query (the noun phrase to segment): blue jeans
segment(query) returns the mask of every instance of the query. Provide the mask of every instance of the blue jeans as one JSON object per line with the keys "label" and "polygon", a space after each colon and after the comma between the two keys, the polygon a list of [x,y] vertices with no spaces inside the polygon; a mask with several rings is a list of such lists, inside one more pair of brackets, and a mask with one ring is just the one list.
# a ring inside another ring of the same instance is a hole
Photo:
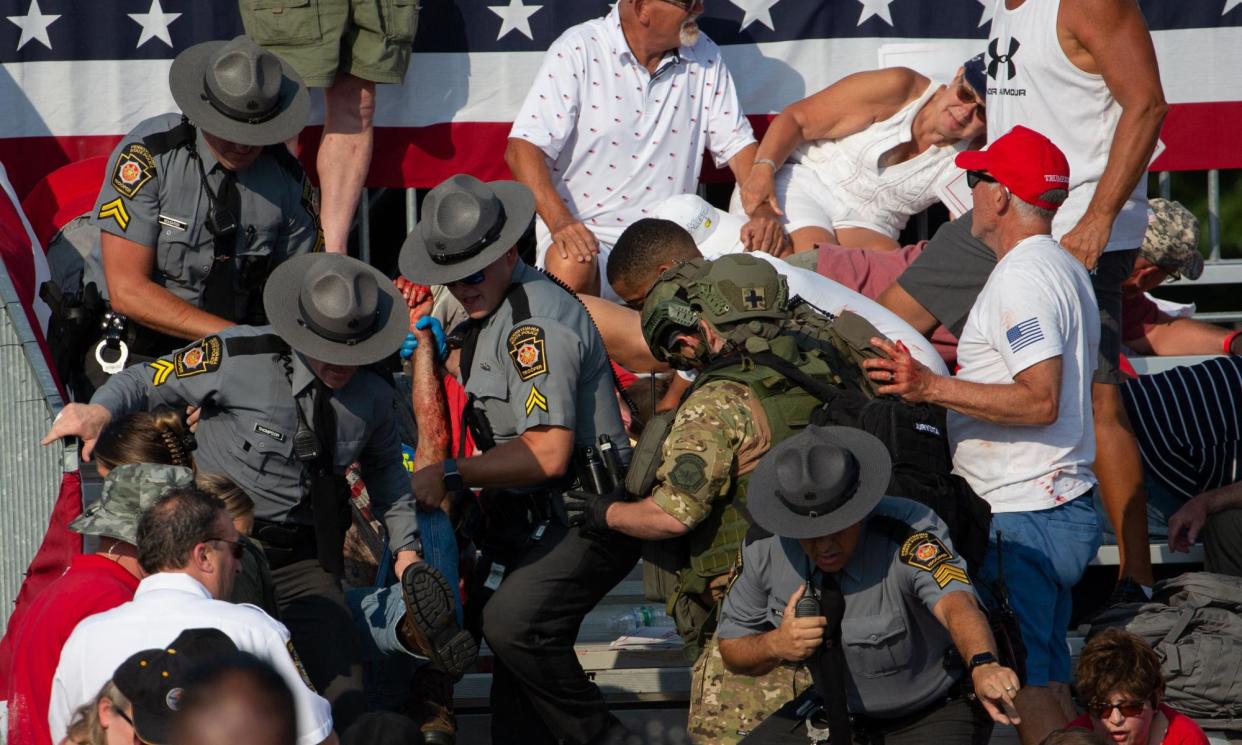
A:
{"label": "blue jeans", "polygon": [[[1168,539],[1168,519],[1186,503],[1185,499],[1169,490],[1167,486],[1151,476],[1144,470],[1143,481],[1146,494],[1146,507],[1149,538]],[[1112,545],[1116,544],[1117,540],[1100,496],[1098,490],[1093,501],[1103,532],[1103,543]]]}
{"label": "blue jeans", "polygon": [[1100,545],[1101,533],[1093,502],[1093,493],[1086,493],[1070,501],[1049,509],[1027,512],[998,513],[993,515],[989,547],[979,578],[990,585],[998,578],[996,533],[1001,531],[1003,538],[1003,571],[1011,605],[1017,614],[1027,654],[1027,685],[1044,686],[1053,681],[1068,683],[1071,679],[1067,633],[1072,607],[1071,591]]}
{"label": "blue jeans", "polygon": [[[406,610],[400,581],[387,587],[351,588],[346,593],[346,601],[352,613],[366,668],[367,691],[394,700],[374,703],[382,707],[401,703],[408,688],[409,674],[427,663],[427,658],[412,653],[398,640],[397,627]],[[452,526],[447,515],[441,509],[418,513],[420,535],[423,547],[422,559],[443,574],[453,591],[458,624],[463,623],[459,592],[458,549]],[[381,576],[392,577],[389,551],[380,561]]]}

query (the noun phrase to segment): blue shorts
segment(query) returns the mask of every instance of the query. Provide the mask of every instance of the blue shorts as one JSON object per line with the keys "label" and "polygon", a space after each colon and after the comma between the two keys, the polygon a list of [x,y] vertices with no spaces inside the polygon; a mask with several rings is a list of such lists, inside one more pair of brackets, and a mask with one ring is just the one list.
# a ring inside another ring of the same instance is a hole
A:
{"label": "blue shorts", "polygon": [[997,580],[997,532],[1003,535],[1003,572],[1010,603],[1018,617],[1027,655],[1027,685],[1046,686],[1050,682],[1070,683],[1071,670],[1067,636],[1072,604],[1071,591],[1098,550],[1101,540],[1101,530],[1093,503],[1094,489],[1066,503],[1047,510],[993,514],[988,551],[979,578],[990,585]]}

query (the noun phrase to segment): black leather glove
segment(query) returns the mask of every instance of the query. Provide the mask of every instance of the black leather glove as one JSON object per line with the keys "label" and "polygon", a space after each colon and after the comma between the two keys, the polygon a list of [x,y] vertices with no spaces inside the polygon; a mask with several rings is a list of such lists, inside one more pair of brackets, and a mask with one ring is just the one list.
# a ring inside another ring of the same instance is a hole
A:
{"label": "black leather glove", "polygon": [[581,490],[573,490],[565,493],[564,499],[570,527],[578,526],[584,534],[599,536],[604,535],[611,530],[607,523],[606,514],[609,507],[616,502],[627,500],[624,488],[619,486],[607,494],[601,495]]}

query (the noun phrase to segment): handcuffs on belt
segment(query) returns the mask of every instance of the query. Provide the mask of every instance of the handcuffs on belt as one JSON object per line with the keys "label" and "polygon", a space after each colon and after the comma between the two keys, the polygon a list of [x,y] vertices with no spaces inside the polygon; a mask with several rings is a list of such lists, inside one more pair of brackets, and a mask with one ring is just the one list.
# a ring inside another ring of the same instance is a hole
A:
{"label": "handcuffs on belt", "polygon": [[[103,337],[95,347],[94,356],[101,369],[108,375],[113,375],[122,371],[129,355],[129,348],[123,338],[128,326],[128,321],[126,317],[108,310],[104,315],[101,324]],[[104,359],[103,352],[105,348],[112,349],[119,349],[119,354],[116,360],[110,362]]]}

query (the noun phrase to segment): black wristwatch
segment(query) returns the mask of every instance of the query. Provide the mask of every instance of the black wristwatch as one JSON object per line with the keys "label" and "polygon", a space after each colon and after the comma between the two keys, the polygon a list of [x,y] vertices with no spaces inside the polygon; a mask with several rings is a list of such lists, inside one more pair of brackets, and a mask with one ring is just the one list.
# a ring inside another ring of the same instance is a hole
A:
{"label": "black wristwatch", "polygon": [[995,655],[991,652],[985,651],[972,656],[968,664],[968,671],[972,672],[978,667],[988,664],[999,664]]}
{"label": "black wristwatch", "polygon": [[457,463],[455,459],[450,458],[443,461],[443,484],[447,493],[454,493],[459,492],[465,489],[464,480],[458,470]]}

